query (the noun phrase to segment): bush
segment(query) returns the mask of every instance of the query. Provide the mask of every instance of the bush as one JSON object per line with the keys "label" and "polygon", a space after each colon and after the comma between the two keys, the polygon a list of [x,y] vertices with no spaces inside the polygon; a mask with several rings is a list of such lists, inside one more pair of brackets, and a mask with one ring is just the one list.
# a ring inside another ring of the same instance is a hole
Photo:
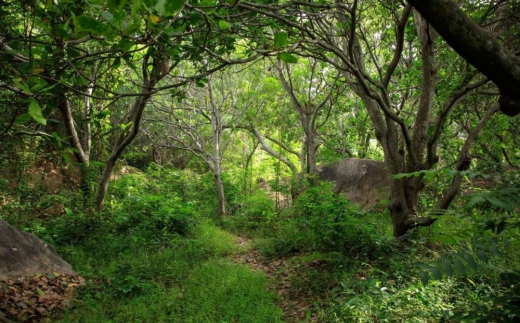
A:
{"label": "bush", "polygon": [[169,197],[150,195],[144,193],[137,196],[129,194],[126,198],[112,204],[112,209],[113,219],[115,223],[115,229],[119,232],[124,232],[135,229],[153,233],[158,231],[164,234],[178,234],[185,235],[195,221],[197,216],[190,202],[182,202],[180,198],[171,193]]}
{"label": "bush", "polygon": [[333,193],[332,184],[324,182],[309,188],[296,200],[283,221],[279,231],[273,238],[272,243],[264,248],[268,254],[275,255],[299,251],[304,252],[316,251],[321,252],[338,252],[355,256],[362,259],[371,260],[382,258],[387,253],[392,251],[393,244],[388,235],[382,234],[379,228],[369,223],[365,214],[357,212],[343,197]]}
{"label": "bush", "polygon": [[100,234],[99,230],[106,227],[103,222],[101,216],[98,214],[92,214],[84,213],[79,210],[72,211],[72,210],[66,208],[64,216],[54,219],[39,232],[34,232],[47,241],[59,245],[75,244],[81,242],[95,234]]}
{"label": "bush", "polygon": [[271,223],[275,217],[276,214],[274,204],[265,191],[259,190],[255,192],[241,203],[242,204],[238,211],[233,215],[227,218],[224,225],[235,231],[243,231],[248,232],[271,228]]}

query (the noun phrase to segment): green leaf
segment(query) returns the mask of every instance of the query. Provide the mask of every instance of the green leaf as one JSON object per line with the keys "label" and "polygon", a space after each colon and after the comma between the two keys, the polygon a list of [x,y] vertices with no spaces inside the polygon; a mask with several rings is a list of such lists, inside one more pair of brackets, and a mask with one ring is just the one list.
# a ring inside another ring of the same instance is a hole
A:
{"label": "green leaf", "polygon": [[453,262],[455,266],[460,273],[465,274],[466,270],[466,269],[462,261],[459,257],[455,257],[453,260]]}
{"label": "green leaf", "polygon": [[470,267],[474,270],[476,270],[478,266],[474,259],[471,255],[467,254],[464,254],[464,258]]}
{"label": "green leaf", "polygon": [[510,272],[500,273],[500,277],[505,283],[510,284],[520,284],[520,275]]}
{"label": "green leaf", "polygon": [[453,275],[453,269],[450,263],[451,262],[446,261],[444,262],[443,263],[443,268],[445,273],[450,277],[454,276]]}
{"label": "green leaf", "polygon": [[477,254],[479,259],[483,262],[485,263],[489,262],[489,258],[485,252],[484,251],[479,249],[478,251],[477,249]]}
{"label": "green leaf", "polygon": [[178,11],[182,9],[186,1],[184,0],[159,0],[156,5],[155,8],[160,16],[174,16]]}
{"label": "green leaf", "polygon": [[78,17],[73,17],[74,24],[76,28],[76,30],[80,31],[84,31],[97,34],[98,36],[103,35],[106,33],[107,29],[108,26],[103,24],[97,20],[93,18],[84,16],[80,16]]}
{"label": "green leaf", "polygon": [[229,29],[229,24],[224,20],[220,20],[218,23],[219,28],[222,29]]}
{"label": "green leaf", "polygon": [[489,251],[495,255],[497,256],[501,256],[501,254],[497,247],[495,245],[491,245],[490,247],[489,245]]}
{"label": "green leaf", "polygon": [[62,153],[62,157],[63,157],[67,164],[72,164],[72,161],[69,155],[65,153]]}
{"label": "green leaf", "polygon": [[512,207],[505,201],[496,197],[490,196],[487,197],[488,202],[489,202],[495,206],[500,208],[505,209],[511,212],[513,211]]}
{"label": "green leaf", "polygon": [[115,69],[119,68],[121,64],[121,60],[120,57],[116,57],[118,58],[115,58],[111,68],[114,69]]}
{"label": "green leaf", "polygon": [[133,122],[131,121],[125,124],[120,124],[119,126],[122,130],[126,130],[129,126],[131,126]]}
{"label": "green leaf", "polygon": [[506,226],[506,222],[505,221],[501,221],[496,227],[496,233],[499,234],[504,230]]}
{"label": "green leaf", "polygon": [[298,61],[297,57],[294,56],[286,52],[282,52],[279,54],[279,58],[284,62],[289,64],[293,63],[297,63]]}
{"label": "green leaf", "polygon": [[116,46],[119,48],[124,52],[126,52],[130,50],[135,44],[135,42],[127,38],[122,38],[118,45]]}
{"label": "green leaf", "polygon": [[13,82],[18,88],[22,89],[25,93],[29,94],[33,94],[32,93],[27,85],[22,80],[22,78],[13,78]]}
{"label": "green leaf", "polygon": [[427,271],[423,271],[420,273],[421,279],[421,283],[422,281],[423,286],[426,286],[429,280],[429,275]]}
{"label": "green leaf", "polygon": [[440,268],[436,267],[431,267],[430,269],[434,278],[437,280],[441,280],[442,278],[442,277],[441,273]]}
{"label": "green leaf", "polygon": [[277,33],[274,38],[274,46],[277,50],[278,49],[285,47],[287,43],[288,38],[288,34],[285,32],[279,32],[281,33]]}
{"label": "green leaf", "polygon": [[32,118],[36,121],[41,124],[46,125],[46,119],[43,117],[40,105],[35,100],[31,99],[30,102],[28,111]]}
{"label": "green leaf", "polygon": [[15,123],[19,125],[25,124],[26,123],[33,119],[29,113],[24,113],[16,118]]}

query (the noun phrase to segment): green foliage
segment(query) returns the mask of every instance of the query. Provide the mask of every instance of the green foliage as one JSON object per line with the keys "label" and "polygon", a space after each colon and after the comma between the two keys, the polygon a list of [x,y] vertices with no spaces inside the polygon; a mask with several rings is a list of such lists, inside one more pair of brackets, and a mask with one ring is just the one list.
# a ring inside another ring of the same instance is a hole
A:
{"label": "green foliage", "polygon": [[392,251],[392,242],[387,236],[382,235],[377,225],[369,223],[364,215],[360,213],[342,197],[333,193],[332,184],[327,182],[322,182],[315,186],[308,187],[280,219],[280,230],[273,234],[272,242],[264,247],[266,253],[270,256],[280,255],[297,251],[302,252],[314,251],[327,252],[338,252],[345,255],[367,260],[374,260],[381,259],[386,254]]}
{"label": "green foliage", "polygon": [[214,255],[223,257],[236,254],[243,250],[240,246],[236,244],[236,237],[229,233],[212,224],[207,220],[201,222],[195,227],[193,228],[192,233],[193,238],[199,241],[204,248],[211,251]]}
{"label": "green foliage", "polygon": [[294,64],[298,62],[298,58],[286,52],[282,52],[279,54],[279,58],[284,62],[290,64]]}
{"label": "green foliage", "polygon": [[[184,183],[183,177],[191,178],[188,173],[160,170],[161,176],[167,183],[160,182],[150,175],[138,174],[127,175],[112,183],[110,205],[103,214],[91,215],[82,212],[77,208],[66,209],[65,215],[50,222],[39,230],[41,236],[54,243],[58,251],[87,281],[86,287],[81,290],[73,306],[54,321],[59,322],[236,322],[281,323],[281,311],[273,305],[273,295],[267,291],[265,275],[253,272],[245,266],[234,264],[224,257],[243,251],[235,242],[236,237],[218,228],[208,219],[200,220],[191,203],[182,200],[196,196],[195,192],[172,192],[170,185]],[[179,226],[179,219],[186,220],[188,224]]]}
{"label": "green foliage", "polygon": [[234,231],[248,232],[250,233],[259,230],[270,230],[272,221],[276,215],[275,212],[274,202],[272,200],[264,190],[258,190],[244,200],[238,210],[232,215],[225,219],[225,225]]}
{"label": "green foliage", "polygon": [[[147,188],[148,192],[168,196],[178,196],[183,202],[187,203],[197,210],[197,213],[209,217],[213,217],[216,213],[218,202],[214,176],[210,173],[199,174],[189,170],[180,171],[161,167],[155,164],[151,163],[147,169],[146,173],[156,181]],[[226,195],[227,208],[232,211],[236,209],[243,193],[229,176],[223,175],[222,178]]]}
{"label": "green foliage", "polygon": [[102,218],[98,215],[90,215],[87,213],[83,213],[81,210],[77,209],[73,211],[67,208],[65,214],[62,216],[52,220],[44,227],[45,229],[40,232],[33,232],[40,235],[45,240],[59,246],[62,245],[76,244],[84,241],[91,236],[100,232],[105,224]]}
{"label": "green foliage", "polygon": [[[484,274],[483,284],[496,281],[501,285],[496,292],[487,294],[484,299],[488,299],[488,304],[460,311],[451,318],[457,321],[488,322],[492,321],[509,322],[515,322],[518,318],[520,299],[520,276],[517,269],[509,264],[518,261],[514,254],[508,255],[500,250],[511,249],[510,242],[518,237],[518,233],[516,229],[520,226],[518,220],[500,211],[501,209],[510,212],[518,208],[518,188],[516,184],[511,187],[500,188],[489,192],[475,194],[471,200],[471,206],[476,208],[479,212],[466,217],[470,219],[475,234],[468,247],[459,245],[456,251],[450,252],[443,255],[434,263],[420,265],[427,270],[421,272],[421,280],[424,286],[429,283],[429,271],[436,280],[442,280],[444,275],[448,277],[458,276],[474,278]],[[476,285],[471,279],[467,278],[471,282]],[[508,265],[508,257],[511,261]],[[510,229],[510,233],[506,228]]]}
{"label": "green foliage", "polygon": [[122,180],[113,186],[114,198],[110,200],[111,212],[118,231],[124,232],[133,230],[158,231],[168,234],[175,233],[185,235],[193,224],[197,217],[191,202],[183,202],[174,191],[164,195],[155,195],[158,193],[147,191],[151,187],[146,182],[144,175],[139,174],[125,175]]}

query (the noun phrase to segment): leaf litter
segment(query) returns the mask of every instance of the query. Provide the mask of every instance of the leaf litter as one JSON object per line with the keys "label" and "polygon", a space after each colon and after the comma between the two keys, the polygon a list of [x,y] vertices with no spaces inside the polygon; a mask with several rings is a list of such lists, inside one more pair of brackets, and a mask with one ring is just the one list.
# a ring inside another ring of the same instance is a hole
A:
{"label": "leaf litter", "polygon": [[320,295],[310,289],[306,290],[299,284],[295,284],[296,277],[303,276],[299,273],[310,269],[325,270],[326,264],[320,260],[305,262],[294,261],[294,257],[283,257],[279,259],[268,259],[261,255],[258,250],[253,250],[248,239],[240,236],[237,239],[237,244],[244,248],[248,252],[232,256],[233,260],[238,263],[248,266],[255,271],[261,271],[265,273],[268,279],[270,285],[270,289],[277,295],[277,302],[284,312],[284,318],[287,323],[307,322],[319,322],[319,317],[316,308],[313,304],[326,297],[325,295]]}
{"label": "leaf litter", "polygon": [[55,273],[48,275],[36,275],[32,277],[22,277],[4,280],[0,281],[0,322],[5,323],[16,321],[28,323],[39,322],[51,322],[50,315],[58,312],[69,305],[74,301],[73,294],[74,290],[78,287],[84,285],[84,280],[81,276],[75,275],[66,275]]}

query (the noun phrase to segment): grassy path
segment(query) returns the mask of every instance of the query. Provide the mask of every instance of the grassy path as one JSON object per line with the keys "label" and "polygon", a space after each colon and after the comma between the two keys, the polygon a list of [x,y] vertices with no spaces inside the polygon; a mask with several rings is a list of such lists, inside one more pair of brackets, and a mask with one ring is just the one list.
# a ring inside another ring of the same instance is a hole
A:
{"label": "grassy path", "polygon": [[299,274],[300,264],[288,258],[284,258],[273,260],[268,260],[252,247],[252,241],[244,237],[236,236],[236,245],[243,251],[231,257],[237,263],[245,265],[254,270],[252,271],[265,273],[269,282],[269,289],[277,295],[276,304],[282,308],[284,321],[288,323],[311,322],[319,322],[317,313],[311,309],[311,305],[308,301],[309,297],[293,286],[293,278]]}
{"label": "grassy path", "polygon": [[87,280],[87,286],[78,297],[74,306],[52,322],[110,323],[114,322],[129,323],[264,323],[282,323],[282,310],[275,305],[275,294],[268,289],[268,281],[265,274],[254,270],[249,266],[233,261],[233,257],[247,254],[247,249],[236,243],[236,237],[209,223],[201,223],[188,238],[179,238],[162,247],[152,247],[137,243],[118,253],[111,252],[112,244],[120,245],[122,237],[105,238],[105,244],[93,241],[80,247],[76,246],[67,254],[67,259]]}

